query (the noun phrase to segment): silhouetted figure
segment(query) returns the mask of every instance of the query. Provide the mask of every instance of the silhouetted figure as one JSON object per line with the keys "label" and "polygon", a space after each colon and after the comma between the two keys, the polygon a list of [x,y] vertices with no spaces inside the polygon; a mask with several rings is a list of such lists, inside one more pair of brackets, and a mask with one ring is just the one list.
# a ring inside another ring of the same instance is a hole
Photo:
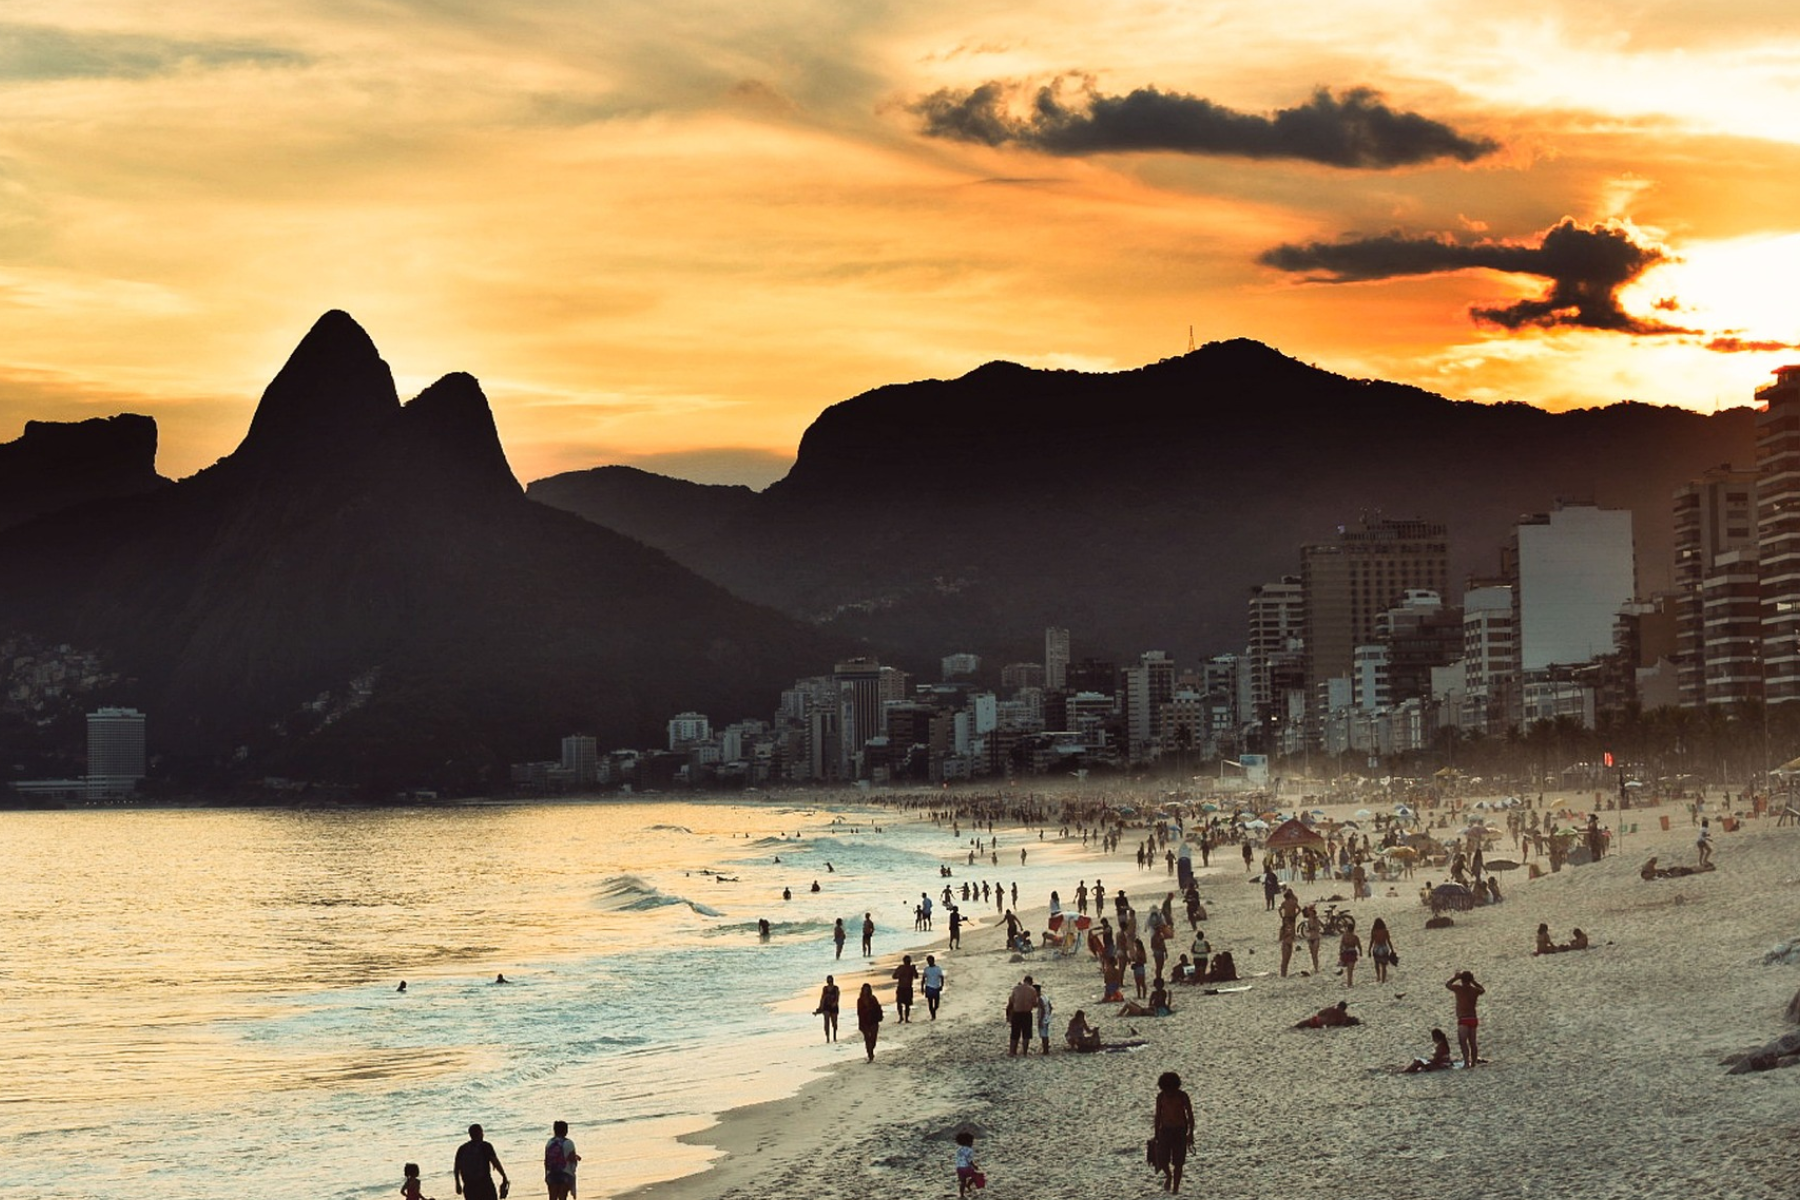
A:
{"label": "silhouetted figure", "polygon": [[507,984],[511,981],[506,979],[503,973],[498,973],[494,982],[496,985]]}
{"label": "silhouetted figure", "polygon": [[404,993],[407,989],[407,984],[405,980],[401,980],[396,990],[399,993]]}
{"label": "silhouetted figure", "polygon": [[491,1144],[485,1142],[481,1125],[472,1123],[468,1130],[470,1140],[456,1150],[453,1172],[457,1192],[469,1200],[498,1200],[498,1195],[489,1167],[500,1172],[502,1185],[510,1187],[507,1175]]}

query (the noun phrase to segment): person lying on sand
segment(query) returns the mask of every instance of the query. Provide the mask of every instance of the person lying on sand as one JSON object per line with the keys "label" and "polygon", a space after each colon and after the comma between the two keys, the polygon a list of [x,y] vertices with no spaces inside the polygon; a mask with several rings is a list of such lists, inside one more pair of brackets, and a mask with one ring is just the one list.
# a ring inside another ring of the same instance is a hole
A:
{"label": "person lying on sand", "polygon": [[1296,1023],[1294,1029],[1310,1029],[1351,1026],[1361,1024],[1360,1019],[1347,1013],[1348,1001],[1339,1001]]}
{"label": "person lying on sand", "polygon": [[1446,1035],[1442,1029],[1434,1028],[1431,1032],[1433,1043],[1433,1050],[1430,1059],[1416,1058],[1404,1069],[1404,1073],[1418,1073],[1450,1069],[1453,1061],[1451,1048]]}

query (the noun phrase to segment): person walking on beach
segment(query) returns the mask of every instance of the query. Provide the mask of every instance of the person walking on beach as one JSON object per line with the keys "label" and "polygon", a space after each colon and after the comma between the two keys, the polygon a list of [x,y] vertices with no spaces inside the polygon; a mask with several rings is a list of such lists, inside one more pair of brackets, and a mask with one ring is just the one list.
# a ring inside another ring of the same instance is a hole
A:
{"label": "person walking on beach", "polygon": [[935,1021],[945,980],[945,974],[942,967],[936,964],[935,956],[927,955],[926,965],[921,973],[922,985],[930,1019]]}
{"label": "person walking on beach", "polygon": [[469,1140],[456,1150],[453,1169],[456,1193],[470,1200],[499,1200],[490,1169],[500,1171],[502,1186],[510,1186],[505,1170],[492,1146],[484,1140],[483,1130],[481,1124],[471,1124],[468,1128]]}
{"label": "person walking on beach", "polygon": [[544,1152],[545,1178],[550,1200],[572,1200],[576,1195],[576,1168],[581,1158],[568,1134],[569,1127],[566,1121],[558,1120],[553,1123],[553,1136],[547,1141]]}
{"label": "person walking on beach", "polygon": [[1477,1032],[1479,1024],[1477,1013],[1477,1001],[1486,991],[1475,979],[1471,971],[1464,970],[1445,984],[1453,992],[1455,999],[1459,1046],[1463,1055],[1463,1066],[1471,1068],[1481,1061],[1478,1054]]}
{"label": "person walking on beach", "polygon": [[867,957],[872,955],[872,941],[875,931],[875,925],[872,919],[872,913],[866,912],[862,928],[862,954]]}
{"label": "person walking on beach", "polygon": [[948,910],[949,937],[948,947],[952,949],[960,949],[962,918],[959,908],[952,904]]}
{"label": "person walking on beach", "polygon": [[1383,918],[1376,918],[1372,924],[1368,948],[1374,965],[1376,979],[1378,983],[1387,983],[1389,967],[1397,964],[1398,959],[1392,943],[1391,935]]}
{"label": "person walking on beach", "polygon": [[1312,964],[1313,974],[1318,974],[1320,967],[1320,952],[1322,940],[1322,925],[1314,905],[1308,905],[1303,908],[1299,933],[1307,944]]}
{"label": "person walking on beach", "polygon": [[840,960],[847,936],[842,917],[836,919],[833,934],[833,939],[835,946],[835,957]]}
{"label": "person walking on beach", "polygon": [[873,1062],[880,1025],[884,1018],[884,1008],[874,993],[871,984],[865,982],[862,986],[857,1002],[858,1027],[864,1041],[867,1061]]}
{"label": "person walking on beach", "polygon": [[1250,843],[1247,839],[1243,844],[1242,849],[1242,856],[1247,873],[1253,869],[1254,853]]}
{"label": "person walking on beach", "polygon": [[978,1170],[974,1155],[974,1135],[968,1131],[958,1132],[955,1138],[957,1148],[955,1156],[956,1174],[959,1190],[959,1197],[965,1197],[975,1186],[975,1180]]}
{"label": "person walking on beach", "polygon": [[1712,856],[1712,849],[1709,819],[1702,819],[1696,841],[1699,867],[1704,868],[1710,865]]}
{"label": "person walking on beach", "polygon": [[1347,925],[1340,940],[1339,955],[1339,965],[1345,977],[1345,987],[1354,987],[1354,973],[1357,962],[1361,955],[1362,945],[1360,937],[1356,934],[1354,923]]}
{"label": "person walking on beach", "polygon": [[1159,1077],[1153,1119],[1157,1165],[1163,1173],[1163,1184],[1165,1192],[1178,1193],[1188,1150],[1194,1145],[1195,1120],[1191,1099],[1182,1089],[1180,1075],[1170,1070]]}
{"label": "person walking on beach", "polygon": [[1022,1054],[1029,1056],[1033,1034],[1033,1024],[1036,1013],[1038,995],[1030,975],[1026,975],[1010,994],[1006,1007],[1009,1024],[1009,1056]]}
{"label": "person walking on beach", "polygon": [[838,1033],[841,990],[835,983],[834,976],[828,975],[825,982],[815,1014],[822,1016],[826,1043],[838,1041]]}
{"label": "person walking on beach", "polygon": [[1049,997],[1044,993],[1042,985],[1033,983],[1037,996],[1036,1018],[1041,1045],[1041,1053],[1047,1056],[1050,1052],[1050,1030],[1053,1011],[1053,1005]]}
{"label": "person walking on beach", "polygon": [[896,982],[896,1006],[898,1021],[902,1023],[908,1023],[913,1002],[914,986],[919,974],[911,955],[905,955],[901,964],[891,973]]}

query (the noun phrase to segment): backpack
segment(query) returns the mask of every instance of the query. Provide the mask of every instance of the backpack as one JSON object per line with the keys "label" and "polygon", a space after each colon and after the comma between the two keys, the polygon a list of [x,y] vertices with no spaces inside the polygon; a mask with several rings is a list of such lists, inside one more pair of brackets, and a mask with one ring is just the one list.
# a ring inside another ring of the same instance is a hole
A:
{"label": "backpack", "polygon": [[545,1169],[547,1173],[553,1173],[562,1174],[567,1172],[568,1166],[563,1139],[559,1137],[553,1137],[546,1145],[544,1160]]}

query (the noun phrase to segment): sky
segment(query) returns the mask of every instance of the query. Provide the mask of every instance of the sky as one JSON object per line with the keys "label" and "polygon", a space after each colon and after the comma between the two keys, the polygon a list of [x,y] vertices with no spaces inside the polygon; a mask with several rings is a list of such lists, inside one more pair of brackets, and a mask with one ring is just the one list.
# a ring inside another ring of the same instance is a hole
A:
{"label": "sky", "polygon": [[1800,358],[1800,7],[1786,1],[1729,3],[1415,0],[1206,3],[936,0],[169,0],[11,0],[0,9],[0,441],[28,421],[142,412],[158,418],[162,473],[190,475],[236,447],[262,388],[320,313],[341,307],[369,330],[408,397],[450,370],[478,376],[520,479],[620,461],[707,482],[767,483],[783,474],[809,421],[830,405],[885,383],[958,376],[991,359],[1087,370],[1129,369],[1210,340],[1249,336],[1330,371],[1410,382],[1454,398],[1578,408],[1627,399],[1705,409],[1749,403],[1775,367]]}

